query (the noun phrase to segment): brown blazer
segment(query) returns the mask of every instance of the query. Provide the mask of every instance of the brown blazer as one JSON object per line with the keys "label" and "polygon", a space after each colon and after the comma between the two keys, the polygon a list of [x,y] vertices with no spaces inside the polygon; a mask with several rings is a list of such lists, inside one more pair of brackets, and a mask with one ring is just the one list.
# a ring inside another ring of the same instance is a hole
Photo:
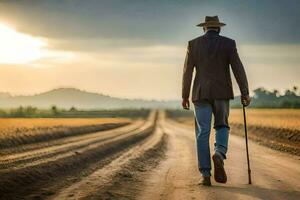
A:
{"label": "brown blazer", "polygon": [[192,101],[196,102],[203,99],[233,99],[234,97],[229,65],[230,65],[238,84],[242,95],[248,95],[249,93],[247,77],[242,63],[237,52],[235,41],[231,39],[221,36],[215,31],[211,30],[205,34],[195,39],[189,41],[183,72],[182,93],[182,99],[188,99],[189,97],[190,90],[194,67],[196,71],[195,77],[193,82],[192,97]]}

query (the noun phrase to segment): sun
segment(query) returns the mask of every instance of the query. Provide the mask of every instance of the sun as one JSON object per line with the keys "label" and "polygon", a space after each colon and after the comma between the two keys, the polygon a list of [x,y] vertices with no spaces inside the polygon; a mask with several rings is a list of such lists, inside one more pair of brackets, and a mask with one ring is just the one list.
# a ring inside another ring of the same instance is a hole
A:
{"label": "sun", "polygon": [[3,23],[0,23],[0,64],[23,64],[31,62],[39,59],[43,57],[43,49],[46,45],[46,42],[41,39],[22,33],[18,32],[13,28]]}

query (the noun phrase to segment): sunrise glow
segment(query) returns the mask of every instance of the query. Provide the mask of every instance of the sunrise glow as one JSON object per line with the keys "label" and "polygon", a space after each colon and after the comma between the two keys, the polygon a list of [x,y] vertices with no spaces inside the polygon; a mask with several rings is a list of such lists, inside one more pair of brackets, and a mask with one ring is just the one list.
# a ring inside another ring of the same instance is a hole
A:
{"label": "sunrise glow", "polygon": [[38,38],[25,34],[18,32],[13,28],[5,24],[0,23],[0,64],[22,64],[31,62],[39,59],[43,57],[43,53],[42,48],[46,46],[46,42]]}

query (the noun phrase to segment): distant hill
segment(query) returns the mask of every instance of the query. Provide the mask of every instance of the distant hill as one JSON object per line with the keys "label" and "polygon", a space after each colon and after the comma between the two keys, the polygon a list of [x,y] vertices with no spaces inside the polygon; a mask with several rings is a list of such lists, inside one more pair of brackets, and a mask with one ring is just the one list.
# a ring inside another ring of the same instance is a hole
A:
{"label": "distant hill", "polygon": [[111,97],[106,95],[95,93],[85,91],[74,88],[59,88],[50,91],[34,95],[26,96],[12,96],[8,93],[0,93],[0,108],[13,108],[21,106],[32,106],[40,108],[48,108],[53,105],[55,105],[60,108],[65,108],[67,109],[73,106],[77,108],[84,109],[107,109],[130,108],[178,108],[180,105],[179,101],[154,101],[138,99],[130,99]]}
{"label": "distant hill", "polygon": [[[48,109],[54,105],[60,108],[70,109],[72,107],[80,109],[110,109],[143,108],[164,108],[181,109],[181,105],[180,101],[163,101],[136,99],[117,98],[102,94],[89,92],[73,88],[58,88],[40,94],[24,96],[13,96],[6,92],[0,92],[0,109],[15,108],[21,106],[30,106]],[[250,107],[255,108],[300,108],[300,97],[297,93],[297,86],[292,90],[286,90],[285,95],[279,95],[277,90],[269,91],[263,88],[258,88],[252,92],[254,93]],[[241,107],[240,97],[236,97],[231,103],[231,107]]]}

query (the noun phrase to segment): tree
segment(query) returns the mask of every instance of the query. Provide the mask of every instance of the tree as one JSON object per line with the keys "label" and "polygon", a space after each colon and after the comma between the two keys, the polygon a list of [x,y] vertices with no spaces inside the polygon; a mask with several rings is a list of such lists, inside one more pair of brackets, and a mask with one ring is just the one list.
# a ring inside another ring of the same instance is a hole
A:
{"label": "tree", "polygon": [[0,115],[1,117],[5,117],[7,114],[5,110],[0,109]]}
{"label": "tree", "polygon": [[76,107],[72,106],[69,111],[72,112],[76,112],[77,111]]}
{"label": "tree", "polygon": [[274,89],[272,93],[275,97],[278,97],[279,95],[279,91],[276,89]]}
{"label": "tree", "polygon": [[285,96],[289,97],[294,96],[296,96],[295,92],[290,90],[291,89],[287,89],[286,91],[285,89]]}
{"label": "tree", "polygon": [[58,110],[56,106],[54,105],[52,106],[51,107],[51,111],[53,115],[57,115],[58,114]]}
{"label": "tree", "polygon": [[271,100],[275,98],[276,98],[276,94],[275,96],[274,93],[269,91],[262,87],[261,87],[259,88],[258,88],[253,91],[254,93],[254,97],[257,99],[267,100]]}
{"label": "tree", "polygon": [[259,87],[261,88],[258,88],[254,90],[253,89],[254,95],[254,97],[257,98],[261,98],[265,96],[266,95],[266,91],[263,87]]}
{"label": "tree", "polygon": [[25,116],[24,112],[24,108],[21,106],[20,106],[16,109],[11,110],[11,115],[15,117],[24,117]]}
{"label": "tree", "polygon": [[29,107],[26,107],[24,112],[25,112],[26,115],[30,115],[31,116],[35,114],[36,114],[37,110],[37,108],[31,106],[27,106]]}
{"label": "tree", "polygon": [[296,95],[297,93],[298,87],[297,86],[293,86],[293,91]]}

